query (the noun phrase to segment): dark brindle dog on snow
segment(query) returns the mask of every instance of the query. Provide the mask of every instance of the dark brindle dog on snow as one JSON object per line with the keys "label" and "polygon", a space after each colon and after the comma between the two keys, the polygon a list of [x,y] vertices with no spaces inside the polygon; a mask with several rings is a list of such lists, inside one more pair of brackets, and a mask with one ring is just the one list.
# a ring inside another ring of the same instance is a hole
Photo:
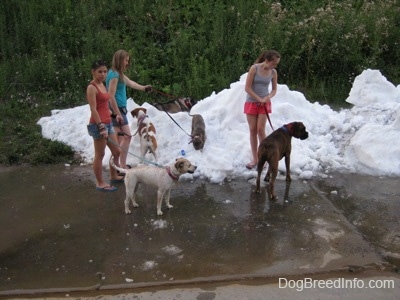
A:
{"label": "dark brindle dog on snow", "polygon": [[153,103],[153,106],[157,108],[157,109],[161,111],[165,111],[169,113],[185,112],[190,112],[191,108],[196,104],[195,100],[189,97],[184,97],[186,98],[180,98],[164,103]]}
{"label": "dark brindle dog on snow", "polygon": [[257,168],[258,174],[256,182],[256,192],[261,193],[260,182],[260,178],[265,162],[269,164],[267,173],[263,181],[269,181],[269,195],[271,200],[276,200],[277,198],[274,189],[274,184],[278,171],[278,165],[280,160],[285,156],[286,174],[286,181],[291,181],[290,170],[291,138],[294,137],[303,140],[308,138],[308,133],[303,123],[301,122],[294,122],[287,124],[276,130],[264,139],[260,144],[258,148],[258,161]]}
{"label": "dark brindle dog on snow", "polygon": [[192,140],[188,143],[193,143],[195,150],[202,150],[204,146],[206,139],[205,127],[205,123],[203,118],[200,114],[197,114],[193,115],[189,115],[192,116],[192,127],[191,134]]}

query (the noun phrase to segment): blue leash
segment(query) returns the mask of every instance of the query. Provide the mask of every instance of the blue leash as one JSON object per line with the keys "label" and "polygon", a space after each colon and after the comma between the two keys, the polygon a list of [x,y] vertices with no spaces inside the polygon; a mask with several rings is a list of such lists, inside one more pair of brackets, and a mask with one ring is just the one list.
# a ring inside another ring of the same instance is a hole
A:
{"label": "blue leash", "polygon": [[125,149],[111,139],[109,138],[107,138],[107,141],[110,142],[118,147],[124,151],[141,160],[142,160],[147,163],[150,164],[154,165],[161,168],[165,168],[165,167],[152,161],[147,160],[138,156],[131,152],[126,149]]}

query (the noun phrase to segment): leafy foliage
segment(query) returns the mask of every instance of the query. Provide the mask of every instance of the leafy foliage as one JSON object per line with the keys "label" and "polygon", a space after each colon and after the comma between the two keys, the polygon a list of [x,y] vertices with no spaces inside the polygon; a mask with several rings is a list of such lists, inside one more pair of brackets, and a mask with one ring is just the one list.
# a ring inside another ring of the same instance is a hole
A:
{"label": "leafy foliage", "polygon": [[[47,151],[48,145],[40,140],[39,128],[35,124],[38,118],[49,113],[51,109],[72,107],[86,103],[84,92],[90,77],[90,66],[95,59],[104,59],[110,63],[114,51],[125,48],[131,55],[131,66],[127,74],[139,83],[150,84],[157,89],[176,96],[190,96],[199,100],[226,88],[246,71],[263,49],[277,49],[282,56],[278,71],[279,81],[305,93],[309,100],[343,105],[355,76],[368,67],[379,69],[393,83],[399,82],[400,7],[397,0],[342,0],[283,0],[279,1],[267,0],[202,1],[196,0],[134,0],[37,0],[33,1],[1,0],[0,5],[0,111],[3,118],[0,123],[1,137],[0,163],[32,162],[32,151]],[[139,103],[155,100],[144,93],[128,90],[129,95]],[[27,146],[27,136],[35,136],[39,149]]]}

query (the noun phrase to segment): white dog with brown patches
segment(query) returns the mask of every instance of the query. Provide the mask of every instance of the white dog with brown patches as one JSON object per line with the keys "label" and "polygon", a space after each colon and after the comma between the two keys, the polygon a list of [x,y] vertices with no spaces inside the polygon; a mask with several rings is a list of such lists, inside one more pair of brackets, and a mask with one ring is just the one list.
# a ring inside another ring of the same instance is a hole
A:
{"label": "white dog with brown patches", "polygon": [[148,111],[144,108],[140,107],[131,111],[132,116],[137,118],[137,130],[135,134],[138,133],[140,138],[140,149],[142,161],[143,162],[146,154],[149,153],[153,154],[155,161],[157,161],[157,149],[156,130],[153,124],[149,119],[146,113]]}
{"label": "white dog with brown patches", "polygon": [[131,210],[129,208],[129,200],[131,200],[134,207],[139,207],[135,199],[138,188],[140,183],[148,184],[157,187],[157,215],[162,215],[163,213],[161,209],[162,201],[164,195],[167,208],[169,209],[173,207],[170,203],[170,192],[173,184],[177,182],[182,174],[188,173],[193,174],[197,167],[198,166],[192,165],[190,161],[184,158],[178,158],[172,165],[165,167],[161,167],[145,165],[139,165],[130,169],[123,169],[115,165],[111,155],[110,161],[110,165],[121,172],[126,174],[124,179],[126,190],[126,196],[124,201],[126,214],[131,214]]}

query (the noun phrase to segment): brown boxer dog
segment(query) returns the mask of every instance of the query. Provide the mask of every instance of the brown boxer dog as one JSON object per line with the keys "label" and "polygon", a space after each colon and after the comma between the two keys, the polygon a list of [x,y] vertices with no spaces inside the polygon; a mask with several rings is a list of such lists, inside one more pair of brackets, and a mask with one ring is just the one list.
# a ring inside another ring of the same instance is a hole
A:
{"label": "brown boxer dog", "polygon": [[269,182],[269,195],[271,200],[276,200],[277,198],[274,189],[274,183],[276,179],[278,171],[278,165],[280,160],[285,156],[286,174],[286,181],[291,181],[290,170],[291,138],[294,137],[303,140],[308,138],[308,133],[305,126],[302,122],[292,122],[281,127],[273,132],[261,142],[258,148],[258,161],[257,168],[258,174],[256,182],[256,192],[261,193],[260,182],[260,178],[265,162],[268,162],[269,166],[264,181]]}

